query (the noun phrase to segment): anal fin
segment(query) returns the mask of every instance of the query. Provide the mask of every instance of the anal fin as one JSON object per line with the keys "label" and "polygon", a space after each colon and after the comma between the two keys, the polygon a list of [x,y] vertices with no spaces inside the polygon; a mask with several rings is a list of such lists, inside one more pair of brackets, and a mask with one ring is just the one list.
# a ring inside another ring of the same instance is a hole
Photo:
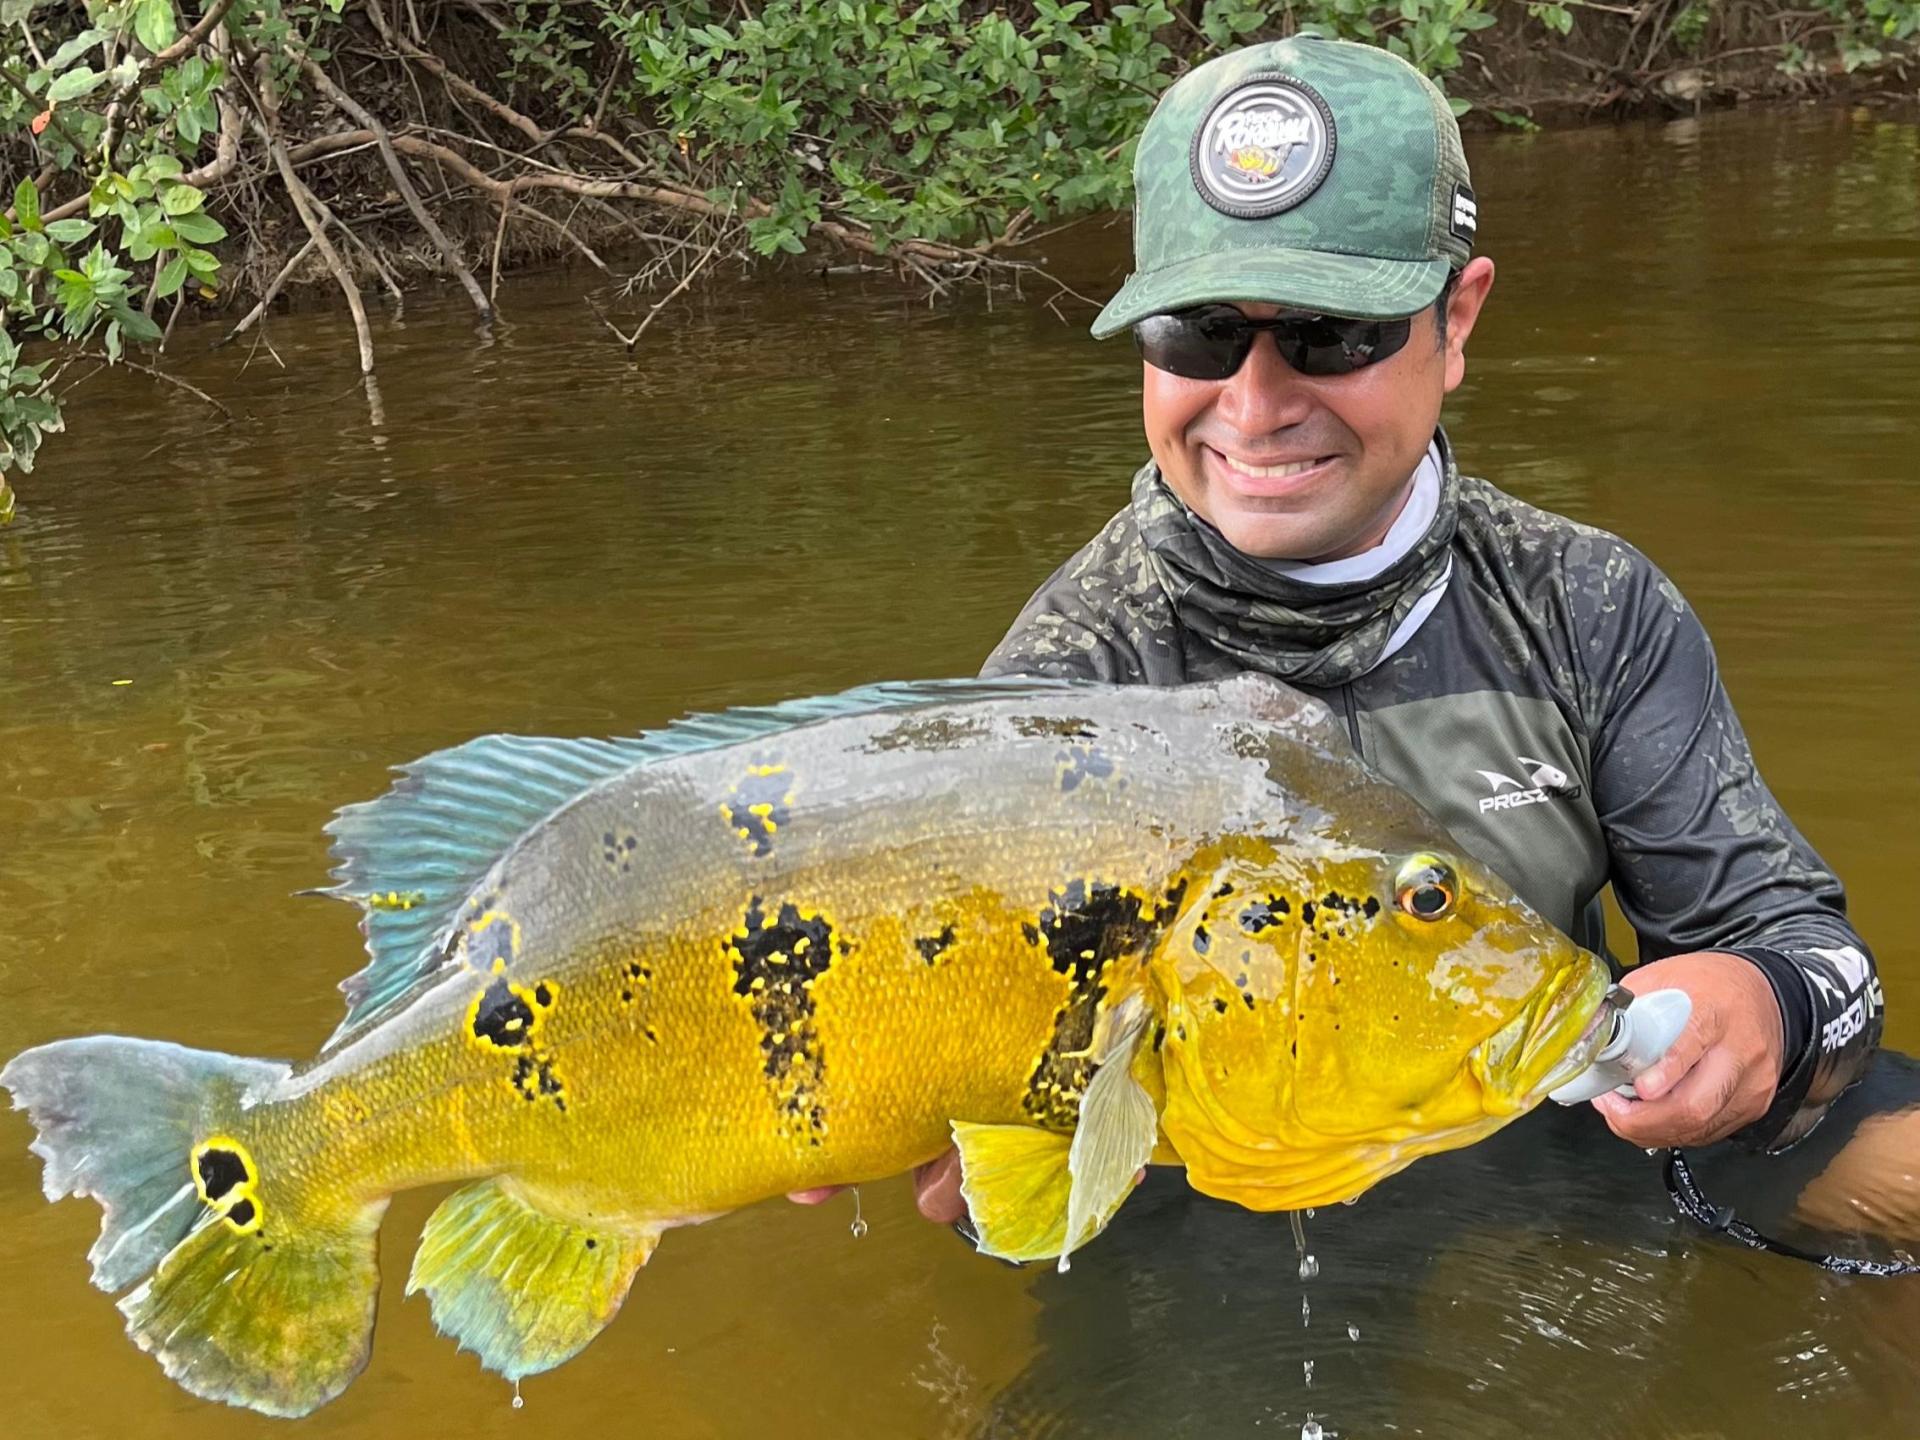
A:
{"label": "anal fin", "polygon": [[1135,1000],[1116,1016],[1112,1038],[1082,1100],[1078,1124],[1070,1137],[1026,1125],[954,1123],[951,1130],[961,1158],[962,1189],[982,1252],[1015,1262],[1056,1258],[1062,1271],[1069,1269],[1069,1255],[1104,1229],[1132,1189],[1134,1177],[1153,1155],[1158,1132],[1157,1110],[1151,1097],[1130,1072],[1131,1060],[1146,1019],[1145,1005]]}
{"label": "anal fin", "polygon": [[413,1263],[406,1293],[427,1292],[437,1328],[477,1354],[483,1365],[514,1381],[558,1366],[584,1348],[617,1314],[635,1273],[657,1244],[658,1231],[634,1231],[584,1222],[540,1210],[505,1180],[490,1180],[465,1187],[447,1198],[429,1218]]}
{"label": "anal fin", "polygon": [[1071,1137],[1025,1125],[953,1122],[952,1136],[961,1158],[962,1191],[978,1241],[979,1251],[1017,1263],[1059,1256],[1065,1241],[1070,1179],[1068,1160]]}

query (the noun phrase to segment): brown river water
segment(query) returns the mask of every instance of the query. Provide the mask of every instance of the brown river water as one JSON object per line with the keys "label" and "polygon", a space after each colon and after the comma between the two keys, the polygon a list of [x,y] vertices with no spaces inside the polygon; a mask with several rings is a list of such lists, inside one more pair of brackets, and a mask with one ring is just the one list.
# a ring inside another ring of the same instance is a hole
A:
{"label": "brown river water", "polygon": [[[933,308],[877,281],[721,284],[662,315],[630,364],[562,276],[510,282],[492,340],[477,338],[455,297],[420,301],[379,333],[386,425],[371,427],[343,316],[274,320],[278,357],[176,337],[174,361],[240,414],[211,434],[197,405],[128,374],[89,380],[0,543],[0,1051],[93,1030],[147,1035],[247,1054],[309,1055],[338,1019],[337,979],[360,965],[351,909],[291,893],[323,880],[329,812],[384,788],[388,766],[483,732],[625,733],[683,712],[900,677],[971,673],[1036,583],[1120,504],[1141,450],[1132,349],[1085,338],[1086,310],[975,297]],[[1920,1433],[1920,1281],[1848,1281],[1716,1241],[1672,1219],[1651,1161],[1581,1112],[1532,1116],[1482,1149],[1425,1163],[1306,1228],[1322,1273],[1303,1283],[1285,1220],[1229,1210],[1158,1173],[1068,1276],[1003,1268],[913,1217],[903,1182],[868,1185],[860,1240],[848,1198],[811,1211],[776,1202],[668,1237],[611,1329],[577,1361],[526,1384],[523,1410],[400,1294],[415,1235],[437,1194],[402,1196],[382,1232],[385,1285],[372,1364],[345,1396],[299,1427],[312,1436],[996,1437],[1297,1435],[1310,1413],[1337,1436],[1909,1436]],[[1628,535],[1674,575],[1705,617],[1768,780],[1843,877],[1887,979],[1890,1045],[1920,1051],[1920,954],[1911,939],[1920,779],[1912,747],[1920,649],[1920,134],[1910,117],[1828,108],[1475,141],[1484,248],[1502,269],[1448,422],[1463,464],[1532,500]],[[43,1204],[23,1118],[0,1116],[0,1429],[13,1438],[289,1434],[282,1423],[193,1401],[129,1344],[82,1260],[99,1218],[91,1203]],[[1116,283],[1123,229],[1061,241],[1052,259],[1084,289]]]}

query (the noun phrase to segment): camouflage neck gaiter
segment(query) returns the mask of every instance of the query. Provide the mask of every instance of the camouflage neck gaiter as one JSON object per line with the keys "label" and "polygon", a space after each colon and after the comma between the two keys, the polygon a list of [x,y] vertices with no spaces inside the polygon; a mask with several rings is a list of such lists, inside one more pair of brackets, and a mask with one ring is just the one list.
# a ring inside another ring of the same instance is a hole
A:
{"label": "camouflage neck gaiter", "polygon": [[1234,549],[1214,528],[1194,515],[1173,493],[1150,461],[1134,477],[1131,508],[1150,566],[1181,624],[1245,666],[1293,683],[1330,687],[1349,682],[1377,665],[1397,627],[1444,575],[1457,522],[1459,479],[1449,449],[1442,440],[1441,492],[1433,522],[1409,551],[1376,577],[1339,584],[1312,584],[1290,579]]}

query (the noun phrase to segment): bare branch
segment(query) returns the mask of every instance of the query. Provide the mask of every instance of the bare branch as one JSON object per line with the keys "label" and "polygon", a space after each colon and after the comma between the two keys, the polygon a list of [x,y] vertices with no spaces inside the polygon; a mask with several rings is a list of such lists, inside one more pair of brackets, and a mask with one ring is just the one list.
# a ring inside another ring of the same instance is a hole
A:
{"label": "bare branch", "polygon": [[483,324],[491,323],[494,309],[471,272],[462,261],[451,241],[422,203],[396,153],[393,140],[382,125],[362,106],[337,85],[310,58],[302,57],[302,71],[333,104],[373,134],[398,191],[416,220],[438,249],[444,262],[459,280],[473,302]]}

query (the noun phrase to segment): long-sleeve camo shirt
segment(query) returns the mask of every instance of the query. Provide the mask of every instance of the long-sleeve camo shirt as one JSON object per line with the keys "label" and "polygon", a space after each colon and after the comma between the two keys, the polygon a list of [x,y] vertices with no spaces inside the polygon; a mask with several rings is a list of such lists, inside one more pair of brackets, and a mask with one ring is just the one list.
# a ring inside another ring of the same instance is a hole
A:
{"label": "long-sleeve camo shirt", "polygon": [[[1398,651],[1341,684],[1294,683],[1332,706],[1363,759],[1416,797],[1541,913],[1590,949],[1605,950],[1600,894],[1610,884],[1647,960],[1708,948],[1744,956],[1765,972],[1782,1007],[1788,1062],[1770,1111],[1741,1138],[1779,1148],[1803,1136],[1865,1066],[1881,1034],[1883,999],[1869,950],[1847,921],[1843,888],[1767,790],[1721,681],[1708,634],[1676,588],[1643,554],[1615,536],[1525,504],[1483,481],[1458,475],[1442,436],[1452,566],[1440,602]],[[985,676],[1029,674],[1160,685],[1210,680],[1249,668],[1243,621],[1262,604],[1255,566],[1236,566],[1204,587],[1207,611],[1195,612],[1194,586],[1172,600],[1149,553],[1136,499],[1042,585],[983,667]]]}

